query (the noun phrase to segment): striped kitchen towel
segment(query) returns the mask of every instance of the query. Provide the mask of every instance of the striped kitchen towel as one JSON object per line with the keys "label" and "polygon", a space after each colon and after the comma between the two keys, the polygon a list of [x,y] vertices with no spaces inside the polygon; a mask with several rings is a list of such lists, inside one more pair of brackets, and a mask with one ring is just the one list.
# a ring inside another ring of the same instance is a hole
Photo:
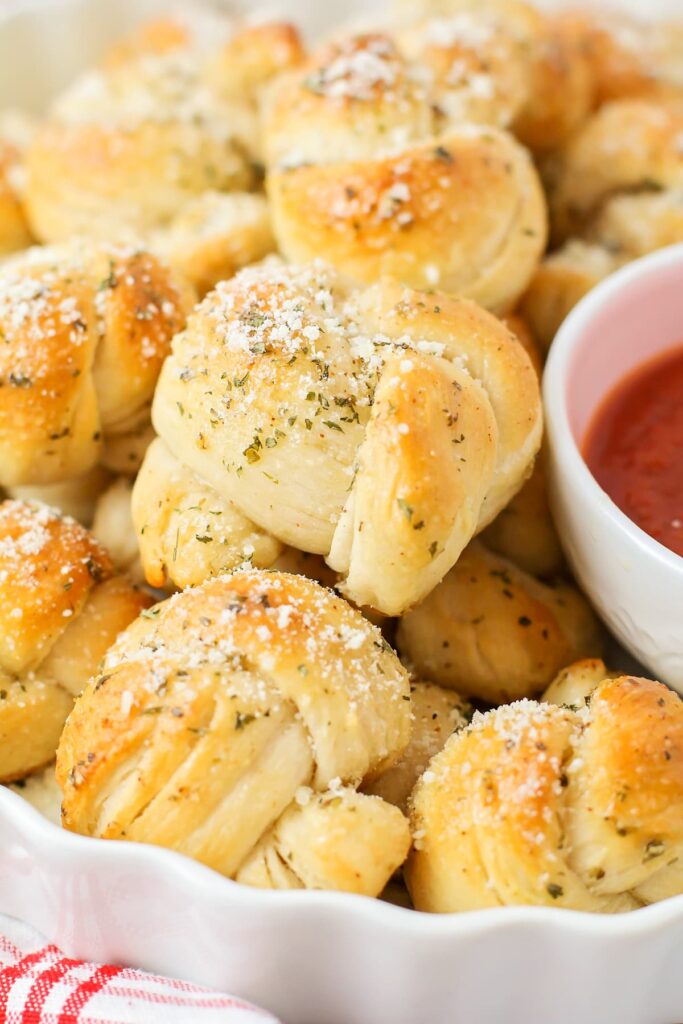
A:
{"label": "striped kitchen towel", "polygon": [[96,964],[68,958],[30,927],[13,919],[0,916],[0,1024],[279,1024],[273,1016],[238,998],[210,991],[191,984],[117,966]]}

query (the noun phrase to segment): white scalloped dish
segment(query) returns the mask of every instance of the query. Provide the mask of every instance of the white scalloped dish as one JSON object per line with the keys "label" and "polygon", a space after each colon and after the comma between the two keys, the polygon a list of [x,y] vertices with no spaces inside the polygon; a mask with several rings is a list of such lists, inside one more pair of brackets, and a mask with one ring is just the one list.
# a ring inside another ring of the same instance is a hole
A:
{"label": "white scalloped dish", "polygon": [[[364,897],[322,892],[258,890],[239,885],[181,855],[148,845],[96,840],[64,832],[13,791],[0,786],[0,911],[27,921],[72,956],[126,963],[235,993],[276,1013],[287,1024],[503,1024],[674,1024],[683,1020],[683,895],[625,915],[593,915],[557,909],[507,908],[452,915],[428,915]],[[36,106],[97,54],[109,38],[146,13],[169,5],[160,0],[3,0],[0,16],[0,101]],[[289,0],[266,6],[283,10],[312,27],[368,7],[360,2]]]}
{"label": "white scalloped dish", "polygon": [[427,915],[363,897],[324,892],[256,890],[234,883],[181,855],[147,845],[89,839],[59,830],[13,792],[0,788],[0,910],[27,920],[72,955],[120,961],[230,991],[272,1009],[288,1024],[423,1024],[446,1021],[546,1024],[674,1024],[682,1018],[683,986],[680,958],[683,947],[683,896],[623,915],[596,915],[542,908],[507,908],[454,915]]}

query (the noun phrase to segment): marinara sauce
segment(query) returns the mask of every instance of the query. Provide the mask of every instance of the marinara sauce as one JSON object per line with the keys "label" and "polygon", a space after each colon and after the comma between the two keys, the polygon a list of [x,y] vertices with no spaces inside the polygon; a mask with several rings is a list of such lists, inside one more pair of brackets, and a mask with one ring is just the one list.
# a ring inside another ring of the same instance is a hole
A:
{"label": "marinara sauce", "polygon": [[584,457],[595,479],[623,512],[648,534],[677,554],[683,556],[683,344],[642,364],[618,383],[595,413],[584,441]]}

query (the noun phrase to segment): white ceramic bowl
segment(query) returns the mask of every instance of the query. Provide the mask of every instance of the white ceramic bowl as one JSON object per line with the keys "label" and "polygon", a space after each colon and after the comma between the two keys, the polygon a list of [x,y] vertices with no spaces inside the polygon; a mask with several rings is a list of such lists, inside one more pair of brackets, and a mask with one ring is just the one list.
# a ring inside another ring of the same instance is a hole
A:
{"label": "white ceramic bowl", "polygon": [[551,349],[544,376],[544,399],[550,456],[551,497],[563,545],[579,581],[606,623],[624,646],[657,677],[683,692],[683,559],[647,535],[620,510],[592,476],[579,450],[594,412],[615,384],[644,360],[683,342],[683,244],[660,251],[629,265],[598,286],[577,306],[560,329]]}
{"label": "white ceramic bowl", "polygon": [[28,921],[72,955],[123,962],[235,993],[278,1014],[288,1024],[580,1024],[675,1024],[683,1019],[683,896],[623,916],[593,915],[547,908],[507,908],[455,915],[426,915],[357,896],[317,892],[271,892],[245,888],[178,854],[150,846],[86,838],[59,831],[14,793],[0,788],[0,910]]}
{"label": "white ceramic bowl", "polygon": [[[14,793],[0,787],[0,911],[26,920],[71,955],[123,962],[234,992],[276,1012],[288,1024],[578,1024],[674,1024],[683,1020],[683,896],[618,918],[551,909],[513,908],[456,915],[427,916],[360,897],[316,892],[262,892],[237,885],[177,854],[148,846],[92,840],[60,831]],[[135,18],[166,5],[164,0],[0,0],[0,104],[28,103],[36,107]],[[278,0],[278,6],[315,28],[346,14],[369,8],[368,0]],[[671,11],[681,0],[661,0]]]}

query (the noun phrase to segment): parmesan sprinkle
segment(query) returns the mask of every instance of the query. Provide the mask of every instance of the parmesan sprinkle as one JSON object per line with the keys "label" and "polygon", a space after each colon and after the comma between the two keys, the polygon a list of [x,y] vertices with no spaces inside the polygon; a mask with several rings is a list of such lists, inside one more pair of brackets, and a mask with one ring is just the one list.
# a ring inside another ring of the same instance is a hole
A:
{"label": "parmesan sprinkle", "polygon": [[[8,499],[0,505],[0,604],[12,620],[30,622],[30,629],[54,630],[57,635],[65,629],[92,585],[110,574],[111,566],[106,552],[86,530],[74,520],[43,504]],[[4,642],[10,651],[21,656],[25,639],[20,630],[8,632]]]}
{"label": "parmesan sprinkle", "polygon": [[[124,633],[105,657],[101,686],[111,686],[120,668],[134,664],[137,674],[125,673],[126,685],[119,698],[121,713],[126,718],[136,704],[144,715],[146,706],[183,708],[194,700],[195,686],[201,684],[208,669],[228,694],[234,694],[249,707],[249,716],[270,715],[294,702],[303,716],[312,705],[339,717],[350,734],[367,730],[374,714],[386,715],[391,704],[400,718],[410,711],[405,702],[409,680],[377,628],[344,602],[319,585],[303,578],[245,568],[226,576],[215,577],[196,588],[175,595],[145,614],[146,635]],[[285,678],[292,671],[297,687],[289,681],[281,693],[278,680],[282,672]]]}
{"label": "parmesan sprinkle", "polygon": [[326,65],[309,78],[307,82],[308,87],[314,91],[335,99],[370,100],[378,93],[389,90],[397,84],[400,66],[398,56],[391,42],[386,37],[356,37],[342,43],[336,56]]}

